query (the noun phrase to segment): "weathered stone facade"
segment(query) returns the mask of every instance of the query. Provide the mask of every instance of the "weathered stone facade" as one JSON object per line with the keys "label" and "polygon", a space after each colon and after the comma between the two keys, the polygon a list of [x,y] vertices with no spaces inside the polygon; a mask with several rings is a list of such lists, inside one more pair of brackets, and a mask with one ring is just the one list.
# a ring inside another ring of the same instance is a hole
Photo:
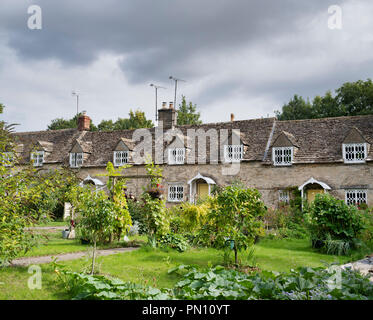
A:
{"label": "weathered stone facade", "polygon": [[[304,197],[309,186],[330,193],[341,199],[346,199],[346,190],[353,189],[365,190],[367,204],[373,207],[373,121],[373,116],[346,117],[310,120],[278,121],[273,118],[237,121],[196,126],[175,126],[176,117],[175,110],[161,109],[162,119],[167,118],[167,129],[175,130],[174,139],[163,142],[164,156],[158,163],[163,169],[165,197],[168,199],[167,189],[171,185],[183,186],[183,201],[194,201],[199,184],[208,184],[208,193],[214,185],[223,186],[231,184],[234,180],[241,180],[246,186],[260,190],[265,203],[269,206],[277,206],[279,202],[279,191],[291,188],[297,188],[309,181],[313,182],[303,187]],[[131,153],[130,161],[131,167],[124,170],[122,174],[128,178],[128,193],[138,197],[149,180],[143,164],[133,163],[132,156],[137,143],[133,138],[134,130],[110,132],[93,132],[69,129],[65,130],[19,133],[15,134],[18,145],[18,152],[22,163],[30,162],[30,154],[35,148],[45,151],[43,169],[62,166],[69,166],[69,152],[80,152],[84,154],[84,161],[80,168],[75,169],[82,180],[88,177],[95,178],[105,182],[104,174],[107,161],[113,161],[113,151],[127,151]],[[190,138],[186,138],[189,130],[200,130],[207,132],[214,129],[228,131],[224,135],[218,130],[219,146],[219,160],[212,163],[208,160],[212,149],[207,142],[207,149],[204,155],[207,159],[207,164],[196,163],[200,152],[197,145],[194,149],[189,148]],[[242,160],[234,165],[240,168],[233,174],[227,174],[224,169],[233,165],[224,162],[224,144],[232,144],[233,130],[238,130],[238,142],[242,147]],[[364,159],[358,163],[345,163],[343,145],[347,143],[364,145],[366,154]],[[292,148],[292,160],[289,165],[277,166],[273,161],[273,149],[283,147]],[[186,148],[184,164],[168,165],[168,149],[173,146]],[[153,160],[156,149],[154,146],[156,127],[148,131],[153,143],[152,148]],[[195,151],[195,162],[191,165],[188,160]],[[84,118],[86,128],[88,118]],[[174,200],[167,205],[178,202]]]}

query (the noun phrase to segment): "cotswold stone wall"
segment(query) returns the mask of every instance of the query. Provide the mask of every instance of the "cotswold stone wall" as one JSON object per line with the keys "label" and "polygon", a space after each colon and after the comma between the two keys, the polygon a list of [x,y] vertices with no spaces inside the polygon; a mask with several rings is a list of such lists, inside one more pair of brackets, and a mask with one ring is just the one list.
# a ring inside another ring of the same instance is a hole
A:
{"label": "cotswold stone wall", "polygon": [[[162,165],[164,178],[163,184],[166,198],[167,194],[168,184],[181,183],[184,187],[185,192],[184,198],[189,200],[189,186],[187,182],[199,173],[204,176],[211,178],[219,185],[223,186],[231,184],[235,180],[241,180],[246,186],[257,189],[261,192],[263,201],[269,206],[277,206],[278,202],[278,191],[290,187],[298,187],[304,183],[312,177],[317,180],[327,184],[333,189],[329,192],[340,199],[345,199],[345,188],[361,188],[368,189],[368,205],[373,206],[373,163],[348,165],[342,164],[319,164],[295,165],[288,167],[276,167],[269,165],[264,165],[259,162],[243,162],[237,175],[223,175],[222,171],[223,165],[202,164],[200,165]],[[146,172],[144,166],[134,166],[124,170],[124,176],[129,177],[128,184],[128,191],[135,196],[140,196],[143,187],[150,181],[146,177]],[[78,171],[78,176],[83,179],[89,175],[106,183],[106,178],[98,175],[105,173],[105,168],[83,168]]]}

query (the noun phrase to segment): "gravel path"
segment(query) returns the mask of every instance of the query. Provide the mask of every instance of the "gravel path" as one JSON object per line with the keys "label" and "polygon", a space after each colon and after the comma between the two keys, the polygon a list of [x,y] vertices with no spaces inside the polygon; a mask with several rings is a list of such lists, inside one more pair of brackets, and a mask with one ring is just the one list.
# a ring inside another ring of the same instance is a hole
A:
{"label": "gravel path", "polygon": [[68,229],[68,227],[64,226],[46,226],[44,227],[30,227],[23,229],[26,230],[53,230],[51,231],[56,230],[61,230]]}
{"label": "gravel path", "polygon": [[373,255],[371,255],[361,260],[343,265],[342,268],[344,268],[348,267],[354,270],[356,270],[360,271],[361,274],[366,275],[370,275],[370,281],[372,281],[373,283]]}
{"label": "gravel path", "polygon": [[[83,257],[87,255],[87,250],[82,252],[78,252],[62,254],[45,256],[35,257],[30,257],[14,259],[11,265],[14,266],[26,266],[34,264],[43,264],[52,262],[52,258],[57,258],[57,261],[64,261],[78,259]],[[104,256],[116,254],[124,252],[128,252],[139,249],[134,247],[130,247],[128,248],[121,248],[107,249],[97,250],[97,256]]]}

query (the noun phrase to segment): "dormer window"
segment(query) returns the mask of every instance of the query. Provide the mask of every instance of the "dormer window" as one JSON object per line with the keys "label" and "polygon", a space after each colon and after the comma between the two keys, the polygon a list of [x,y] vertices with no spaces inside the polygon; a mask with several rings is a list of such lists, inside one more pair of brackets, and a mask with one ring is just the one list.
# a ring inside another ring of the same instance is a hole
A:
{"label": "dormer window", "polygon": [[44,151],[35,151],[31,153],[31,158],[34,167],[39,167],[43,165],[44,161]]}
{"label": "dormer window", "polygon": [[273,164],[276,166],[288,166],[292,165],[293,159],[293,147],[273,147],[272,152],[272,156]]}
{"label": "dormer window", "polygon": [[240,162],[243,158],[243,145],[224,145],[224,156],[225,162]]}
{"label": "dormer window", "polygon": [[83,162],[83,153],[70,153],[70,167],[74,168],[78,168],[82,166]]}
{"label": "dormer window", "polygon": [[184,164],[185,160],[185,148],[170,148],[168,154],[168,162],[170,165],[179,164]]}
{"label": "dormer window", "polygon": [[347,144],[343,144],[343,154],[344,162],[347,163],[364,163],[367,156],[367,144],[365,143],[349,143]]}
{"label": "dormer window", "polygon": [[127,164],[129,161],[129,151],[114,151],[114,166],[121,166]]}

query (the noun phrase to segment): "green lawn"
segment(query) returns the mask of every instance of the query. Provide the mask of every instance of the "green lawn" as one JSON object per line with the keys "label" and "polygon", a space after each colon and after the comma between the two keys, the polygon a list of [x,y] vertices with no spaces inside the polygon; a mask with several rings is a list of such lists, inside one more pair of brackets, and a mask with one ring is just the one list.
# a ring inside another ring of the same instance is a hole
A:
{"label": "green lawn", "polygon": [[63,221],[52,221],[45,223],[41,223],[37,225],[34,226],[36,227],[57,227],[64,226],[68,227],[69,226],[69,222]]}
{"label": "green lawn", "polygon": [[[140,248],[139,250],[98,258],[98,269],[101,274],[110,275],[125,280],[161,287],[172,287],[178,280],[178,276],[166,273],[169,269],[180,264],[197,264],[203,266],[221,264],[223,260],[222,252],[214,249],[192,249],[183,253],[172,250],[168,251],[157,249]],[[285,271],[301,266],[323,266],[327,263],[337,262],[342,263],[349,261],[350,257],[340,257],[321,254],[310,248],[309,240],[268,240],[264,239],[255,246],[255,253],[257,264],[262,270]],[[0,269],[0,283],[0,299],[66,299],[63,288],[58,285],[55,274],[50,264],[41,265],[43,274],[43,288],[39,290],[28,290],[27,281],[30,276],[27,272],[27,268],[10,268]],[[45,247],[36,248],[31,252],[38,253],[52,251],[58,248],[64,252],[74,249],[88,248],[70,240],[65,240],[54,238]],[[86,258],[62,263],[70,269],[76,271],[81,271],[89,267],[89,262]],[[246,252],[239,257],[245,262]]]}
{"label": "green lawn", "polygon": [[[74,252],[85,251],[90,248],[91,245],[81,244],[80,240],[68,239],[62,239],[62,230],[39,230],[38,232],[41,236],[41,238],[38,245],[34,247],[28,252],[25,254],[20,254],[19,257],[30,257],[37,256],[54,255]],[[105,249],[118,247],[122,247],[127,246],[122,242],[113,241],[113,243],[105,245],[99,245],[97,249]],[[145,237],[132,237],[131,240],[144,240]]]}

